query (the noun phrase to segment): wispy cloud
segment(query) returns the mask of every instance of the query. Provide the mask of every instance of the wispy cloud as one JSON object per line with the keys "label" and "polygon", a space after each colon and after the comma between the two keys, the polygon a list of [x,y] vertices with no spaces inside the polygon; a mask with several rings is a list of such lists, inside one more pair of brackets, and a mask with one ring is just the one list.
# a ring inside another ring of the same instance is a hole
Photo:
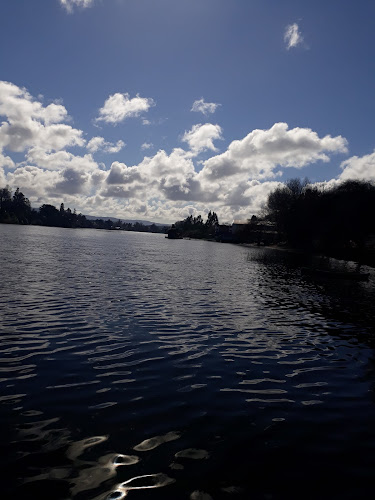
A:
{"label": "wispy cloud", "polygon": [[74,9],[74,8],[78,7],[83,9],[92,6],[95,0],[59,0],[60,3],[65,9],[68,13],[72,13]]}
{"label": "wispy cloud", "polygon": [[285,30],[284,36],[284,40],[286,44],[287,50],[288,50],[302,44],[304,39],[299,29],[299,27],[297,23],[293,23],[293,24],[287,26]]}
{"label": "wispy cloud", "polygon": [[155,146],[151,143],[148,143],[146,142],[142,144],[141,149],[143,150],[147,150],[152,148]]}
{"label": "wispy cloud", "polygon": [[130,98],[128,93],[117,93],[110,96],[105,102],[103,107],[99,111],[99,116],[95,121],[103,121],[107,123],[115,124],[121,122],[130,117],[137,117],[142,113],[148,111],[150,107],[155,105],[154,99],[141,97],[137,94],[135,98]]}
{"label": "wispy cloud", "polygon": [[215,112],[217,108],[217,107],[221,105],[217,103],[209,103],[204,101],[204,97],[200,99],[195,101],[192,106],[191,111],[196,112],[200,112],[207,116],[209,114],[211,114]]}

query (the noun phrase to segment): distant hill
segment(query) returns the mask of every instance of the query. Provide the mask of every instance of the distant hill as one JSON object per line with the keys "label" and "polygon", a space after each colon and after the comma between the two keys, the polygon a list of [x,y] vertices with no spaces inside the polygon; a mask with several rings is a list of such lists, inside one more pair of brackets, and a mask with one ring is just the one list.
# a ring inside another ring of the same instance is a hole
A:
{"label": "distant hill", "polygon": [[124,223],[131,223],[133,224],[137,222],[142,224],[146,226],[150,226],[150,225],[154,224],[161,227],[167,226],[171,226],[171,224],[155,223],[148,221],[137,219],[122,219],[111,217],[104,217],[98,216],[85,215],[86,219],[91,220],[97,220],[95,219],[104,220],[104,221],[109,219],[114,222],[116,222],[119,220]]}

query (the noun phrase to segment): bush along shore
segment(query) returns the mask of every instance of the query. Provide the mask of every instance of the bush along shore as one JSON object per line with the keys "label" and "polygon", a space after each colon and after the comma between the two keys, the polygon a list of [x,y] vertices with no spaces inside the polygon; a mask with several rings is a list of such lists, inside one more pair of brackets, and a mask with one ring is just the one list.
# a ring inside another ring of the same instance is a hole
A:
{"label": "bush along shore", "polygon": [[345,259],[375,264],[375,185],[369,182],[350,180],[324,189],[311,185],[308,180],[291,179],[282,186],[270,193],[265,209],[265,217],[273,223],[277,232],[279,241],[284,241],[291,247],[310,252],[319,253]]}

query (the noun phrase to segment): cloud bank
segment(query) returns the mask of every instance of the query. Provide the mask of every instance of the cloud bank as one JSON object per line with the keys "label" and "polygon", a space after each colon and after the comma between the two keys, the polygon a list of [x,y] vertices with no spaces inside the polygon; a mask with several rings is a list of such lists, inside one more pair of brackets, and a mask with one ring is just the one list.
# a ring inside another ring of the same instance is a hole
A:
{"label": "cloud bank", "polygon": [[[334,154],[347,153],[347,140],[341,136],[320,136],[309,128],[297,127],[290,129],[286,123],[279,122],[266,129],[254,129],[242,138],[232,141],[219,152],[216,141],[224,141],[221,125],[211,123],[197,124],[180,136],[184,148],[176,147],[169,151],[162,149],[150,154],[152,144],[145,141],[141,147],[149,155],[132,165],[128,165],[118,155],[108,164],[98,163],[96,155],[106,153],[119,155],[126,144],[122,141],[112,142],[98,135],[87,140],[84,133],[68,124],[69,114],[61,103],[44,104],[30,95],[27,90],[8,82],[0,82],[0,114],[3,120],[0,125],[0,187],[8,184],[13,188],[20,187],[36,207],[43,203],[59,204],[63,201],[83,213],[128,218],[143,218],[163,222],[172,222],[192,214],[206,214],[208,210],[215,210],[221,220],[229,221],[235,218],[247,218],[260,210],[270,191],[279,185],[279,174],[291,167],[301,169],[316,162],[327,163]],[[113,102],[107,100],[103,108],[102,117],[113,123],[146,111],[151,104],[138,97],[131,99],[125,94],[114,94],[121,95],[119,109],[112,107]],[[375,180],[375,152],[361,158],[353,156],[341,163],[342,172],[337,182],[352,178]],[[206,154],[203,160],[198,160],[200,154]]]}

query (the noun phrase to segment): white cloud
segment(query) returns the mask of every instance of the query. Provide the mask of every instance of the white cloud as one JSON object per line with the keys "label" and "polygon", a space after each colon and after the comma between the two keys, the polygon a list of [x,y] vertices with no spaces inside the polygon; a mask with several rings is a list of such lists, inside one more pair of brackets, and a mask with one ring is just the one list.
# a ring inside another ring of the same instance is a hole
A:
{"label": "white cloud", "polygon": [[[7,181],[13,189],[19,187],[30,200],[36,199],[38,200],[44,197],[50,188],[56,184],[60,180],[60,176],[58,172],[47,171],[41,168],[30,166],[18,167],[14,172],[8,173],[7,177]],[[47,195],[45,199],[48,199]]]}
{"label": "white cloud", "polygon": [[89,173],[73,168],[68,168],[61,172],[59,181],[54,185],[53,191],[57,193],[74,195],[79,194],[88,194],[91,187],[92,179]]}
{"label": "white cloud", "polygon": [[[86,196],[90,194],[93,189],[104,181],[106,174],[105,172],[98,170],[85,171],[73,164],[61,170],[50,170],[30,165],[23,166],[18,168],[13,172],[8,173],[6,177],[6,181],[13,189],[19,187],[29,199],[43,200],[42,203],[51,203],[51,198],[60,197],[63,195],[81,195]],[[84,200],[78,200],[81,204]]]}
{"label": "white cloud", "polygon": [[[275,179],[281,169],[291,167],[301,168],[317,161],[327,162],[331,154],[346,151],[346,140],[340,136],[332,137],[328,135],[320,137],[309,128],[296,128],[289,130],[286,123],[277,123],[267,130],[254,130],[245,137],[230,143],[225,152],[213,156],[202,163],[196,161],[195,156],[204,151],[216,151],[215,140],[223,138],[220,125],[208,123],[195,125],[183,134],[182,139],[188,146],[187,150],[176,148],[169,152],[160,150],[151,156],[149,150],[154,146],[146,141],[140,148],[148,153],[141,162],[130,166],[114,160],[109,170],[95,161],[92,154],[100,151],[117,153],[124,145],[123,141],[111,142],[99,136],[93,137],[88,141],[86,154],[76,155],[67,150],[70,146],[84,146],[83,132],[63,122],[69,118],[65,107],[57,102],[44,107],[42,96],[35,100],[26,90],[6,82],[0,82],[0,115],[6,117],[0,125],[0,184],[22,189],[25,195],[36,205],[61,202],[86,214],[132,218],[144,218],[164,222],[171,222],[185,217],[189,214],[206,213],[208,209],[215,210],[221,220],[245,219],[259,212],[270,191],[280,184]],[[375,153],[360,158],[353,157],[343,162],[341,178],[374,178]],[[124,107],[111,114],[111,107],[105,104],[101,119],[112,117],[113,122],[140,114],[141,108],[128,97],[119,94]],[[12,151],[24,153],[24,161],[16,165],[15,158],[20,162],[18,154],[13,157]]]}
{"label": "white cloud", "polygon": [[6,116],[10,122],[18,122],[25,119],[34,119],[43,122],[47,125],[53,123],[58,123],[67,119],[67,110],[60,104],[52,103],[44,108],[40,101],[35,101],[26,89],[17,86],[9,82],[4,81],[0,81],[0,115]]}
{"label": "white cloud", "polygon": [[205,162],[201,175],[213,180],[243,174],[252,179],[258,179],[275,177],[275,167],[291,167],[300,168],[320,160],[326,162],[330,161],[327,153],[343,153],[347,151],[347,140],[341,136],[333,137],[327,135],[321,138],[309,128],[296,128],[289,130],[287,123],[277,123],[267,130],[254,130],[243,139],[233,141],[225,152],[209,159]]}
{"label": "white cloud", "polygon": [[107,153],[117,153],[125,147],[125,143],[121,140],[120,140],[115,143],[107,142],[103,137],[94,137],[87,143],[87,148],[90,153],[94,153],[100,150]]}
{"label": "white cloud", "polygon": [[129,198],[137,194],[138,199],[146,200],[154,198],[172,200],[196,200],[207,198],[201,191],[199,182],[195,178],[196,174],[193,162],[192,163],[191,154],[181,149],[175,148],[169,156],[163,149],[159,151],[152,157],[145,157],[141,163],[133,167],[129,167],[122,163],[114,162],[111,167],[110,171],[106,180],[107,187],[102,191],[103,196],[111,196]]}
{"label": "white cloud", "polygon": [[75,168],[84,171],[96,171],[98,167],[91,154],[87,154],[83,156],[78,156],[66,151],[58,151],[54,153],[50,153],[41,148],[35,148],[29,149],[29,151],[26,157],[26,164],[35,166],[49,170],[53,170],[60,171],[69,168]]}
{"label": "white cloud", "polygon": [[153,99],[140,97],[138,94],[134,98],[130,98],[128,93],[116,93],[110,96],[105,102],[103,107],[99,111],[99,117],[95,120],[99,121],[103,121],[107,123],[115,124],[123,121],[127,118],[133,117],[137,117],[142,113],[148,111],[150,107],[155,105]]}
{"label": "white cloud", "polygon": [[373,153],[366,155],[362,157],[354,156],[342,162],[340,166],[343,170],[339,177],[339,179],[343,181],[351,179],[369,181],[375,181],[375,150]]}
{"label": "white cloud", "polygon": [[196,112],[200,112],[207,116],[207,115],[211,113],[211,114],[215,112],[217,108],[217,107],[221,105],[217,103],[209,103],[204,101],[204,98],[199,99],[201,100],[196,100],[193,104],[191,111]]}
{"label": "white cloud", "polygon": [[[137,165],[131,166],[115,161],[109,171],[100,170],[90,155],[79,157],[65,151],[49,153],[34,148],[30,150],[26,160],[39,166],[20,167],[12,174],[8,174],[8,180],[21,186],[31,182],[31,193],[41,199],[63,197],[66,202],[72,199],[80,211],[98,214],[98,206],[104,216],[141,217],[164,222],[173,221],[187,216],[190,209],[204,214],[208,207],[218,213],[220,219],[230,221],[234,218],[245,219],[260,211],[269,193],[280,183],[273,181],[259,182],[266,174],[272,178],[276,167],[303,166],[318,160],[328,161],[328,152],[346,151],[346,142],[344,138],[326,136],[322,138],[309,129],[288,129],[287,124],[276,124],[268,130],[255,130],[239,141],[232,142],[225,153],[213,157],[206,161],[202,170],[198,173],[193,162],[194,153],[176,147],[170,154],[160,149],[154,156],[146,157]],[[197,140],[197,147],[202,147],[203,142]],[[24,187],[27,196],[29,191]]]}
{"label": "white cloud", "polygon": [[94,0],[59,0],[60,4],[65,8],[68,13],[72,13],[75,7],[83,8],[86,8],[91,6],[94,2]]}
{"label": "white cloud", "polygon": [[111,166],[108,176],[106,180],[107,184],[115,184],[119,185],[126,184],[130,184],[136,181],[141,181],[141,175],[138,168],[134,166],[135,167],[127,167],[126,164],[118,162],[114,162]]}
{"label": "white cloud", "polygon": [[16,166],[11,158],[0,153],[0,168],[2,167],[13,168]]}
{"label": "white cloud", "polygon": [[297,23],[293,23],[293,24],[287,26],[285,30],[284,36],[284,40],[288,51],[291,48],[296,47],[301,44],[302,44],[303,40],[303,38],[300,31],[299,32],[299,27]]}
{"label": "white cloud", "polygon": [[217,139],[222,139],[222,130],[220,126],[207,123],[202,125],[198,124],[194,125],[191,130],[185,133],[182,138],[182,141],[187,142],[190,148],[193,152],[198,153],[205,150],[209,150],[216,151],[213,141]]}
{"label": "white cloud", "polygon": [[60,104],[53,103],[45,107],[39,101],[35,101],[26,90],[8,82],[0,81],[0,116],[5,116],[7,120],[1,123],[0,130],[0,149],[6,149],[16,152],[22,152],[31,147],[38,147],[48,150],[58,150],[75,145],[83,146],[85,142],[82,136],[82,131],[60,122],[68,118],[67,110]]}
{"label": "white cloud", "polygon": [[4,171],[2,167],[0,165],[0,188],[1,188],[5,187],[7,182],[6,179]]}

